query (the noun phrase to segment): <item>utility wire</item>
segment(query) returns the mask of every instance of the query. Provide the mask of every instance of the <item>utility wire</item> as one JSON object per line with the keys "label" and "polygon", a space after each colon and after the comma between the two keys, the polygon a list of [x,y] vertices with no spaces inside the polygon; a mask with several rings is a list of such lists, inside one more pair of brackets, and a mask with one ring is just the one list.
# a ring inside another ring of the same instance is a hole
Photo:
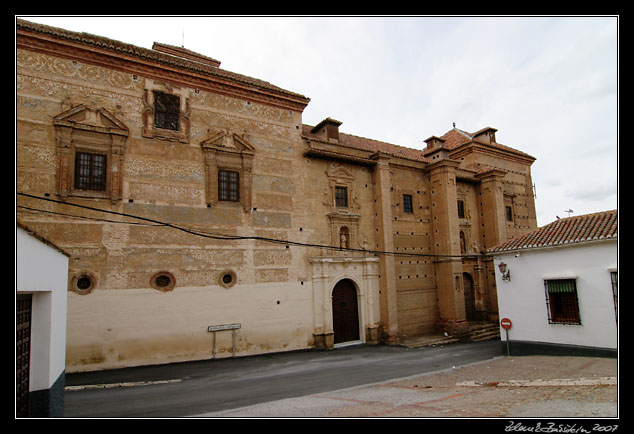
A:
{"label": "utility wire", "polygon": [[[155,226],[162,226],[172,228],[193,235],[213,239],[226,240],[230,241],[235,240],[252,240],[292,246],[316,248],[322,249],[364,253],[378,255],[407,256],[441,258],[462,258],[478,256],[480,255],[441,255],[417,253],[393,252],[339,247],[319,244],[307,243],[256,236],[242,236],[221,234],[203,231],[197,231],[170,223],[164,222],[149,218],[131,214],[91,207],[89,206],[65,202],[49,198],[23,193],[17,192],[17,195],[34,199],[105,213],[141,220],[150,223]],[[141,224],[139,223],[118,221],[92,218],[83,216],[78,216],[70,214],[58,213],[46,210],[40,210],[23,206],[17,206],[20,208],[73,217],[84,218],[115,223],[128,224]]]}

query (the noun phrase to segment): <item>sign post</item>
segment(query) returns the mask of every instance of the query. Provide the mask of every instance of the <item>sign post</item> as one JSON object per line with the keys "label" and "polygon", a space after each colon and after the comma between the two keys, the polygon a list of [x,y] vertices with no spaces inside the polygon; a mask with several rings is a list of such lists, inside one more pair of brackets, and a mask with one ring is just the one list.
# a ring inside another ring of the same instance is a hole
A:
{"label": "sign post", "polygon": [[207,331],[213,333],[213,343],[212,358],[216,358],[216,332],[221,331],[228,330],[232,330],[232,357],[235,357],[236,349],[236,330],[241,328],[241,323],[237,323],[233,324],[229,324],[209,326]]}
{"label": "sign post", "polygon": [[512,326],[512,321],[508,318],[503,318],[500,322],[501,326],[505,329],[506,333],[507,354],[507,356],[510,356],[510,348],[508,332],[509,330]]}

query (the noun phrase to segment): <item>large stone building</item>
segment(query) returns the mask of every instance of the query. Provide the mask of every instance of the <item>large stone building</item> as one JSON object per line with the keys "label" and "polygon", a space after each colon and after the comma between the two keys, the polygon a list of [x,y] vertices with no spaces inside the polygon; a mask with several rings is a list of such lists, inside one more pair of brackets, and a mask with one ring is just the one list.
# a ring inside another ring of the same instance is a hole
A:
{"label": "large stone building", "polygon": [[311,348],[331,348],[340,342],[396,343],[405,338],[437,333],[464,334],[471,322],[498,320],[494,270],[486,249],[537,227],[530,168],[535,158],[497,142],[494,127],[468,133],[455,128],[440,137],[430,136],[421,151],[342,133],[339,121],[329,118],[314,126],[303,125],[302,114],[310,99],[262,81],[221,69],[220,62],[178,47],[158,44],[146,49],[92,35],[73,32],[18,20],[16,40],[17,134],[17,217],[22,225],[46,237],[69,253],[67,372]]}

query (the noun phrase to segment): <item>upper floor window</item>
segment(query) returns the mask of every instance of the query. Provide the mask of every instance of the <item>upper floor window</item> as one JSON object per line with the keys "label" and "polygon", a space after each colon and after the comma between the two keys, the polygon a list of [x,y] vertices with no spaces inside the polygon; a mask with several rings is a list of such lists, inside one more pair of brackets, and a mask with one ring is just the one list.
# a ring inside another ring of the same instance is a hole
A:
{"label": "upper floor window", "polygon": [[410,194],[403,194],[403,212],[409,213],[413,213],[412,195]]}
{"label": "upper floor window", "polygon": [[180,105],[180,96],[154,91],[154,127],[176,131],[180,130],[179,129]]}
{"label": "upper floor window", "polygon": [[511,206],[507,206],[505,207],[506,213],[506,220],[510,222],[514,221],[513,220],[513,213],[512,208]]}
{"label": "upper floor window", "polygon": [[222,170],[218,170],[218,200],[223,201],[227,201],[238,202],[240,197],[239,193],[240,189],[239,178],[239,173],[235,171]]}
{"label": "upper floor window", "polygon": [[78,190],[101,191],[106,191],[107,159],[107,155],[99,153],[85,152],[76,151],[75,155],[74,188]]}
{"label": "upper floor window", "polygon": [[460,200],[457,202],[458,208],[458,217],[461,218],[465,218],[465,214],[464,201]]}
{"label": "upper floor window", "polygon": [[343,208],[347,208],[348,206],[348,192],[347,187],[343,187],[337,186],[335,188],[335,203],[336,207]]}
{"label": "upper floor window", "polygon": [[125,143],[129,134],[128,128],[118,119],[104,108],[91,108],[84,105],[79,105],[57,115],[54,120],[57,159],[56,176],[56,194],[63,199],[69,196],[77,196],[101,199],[110,199],[113,203],[121,199],[122,191],[122,174]]}
{"label": "upper floor window", "polygon": [[142,122],[143,123],[142,136],[147,138],[172,141],[183,143],[189,143],[190,139],[191,109],[189,98],[190,90],[186,87],[177,86],[166,82],[156,81],[146,78],[144,81]]}

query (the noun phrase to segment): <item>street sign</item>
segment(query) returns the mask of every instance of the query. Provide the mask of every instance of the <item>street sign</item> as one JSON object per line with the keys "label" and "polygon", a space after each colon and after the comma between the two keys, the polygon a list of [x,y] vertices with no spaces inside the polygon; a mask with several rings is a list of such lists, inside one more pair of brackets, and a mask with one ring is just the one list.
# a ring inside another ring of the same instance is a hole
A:
{"label": "street sign", "polygon": [[501,325],[505,330],[509,330],[512,326],[512,321],[508,318],[503,318],[501,321]]}

